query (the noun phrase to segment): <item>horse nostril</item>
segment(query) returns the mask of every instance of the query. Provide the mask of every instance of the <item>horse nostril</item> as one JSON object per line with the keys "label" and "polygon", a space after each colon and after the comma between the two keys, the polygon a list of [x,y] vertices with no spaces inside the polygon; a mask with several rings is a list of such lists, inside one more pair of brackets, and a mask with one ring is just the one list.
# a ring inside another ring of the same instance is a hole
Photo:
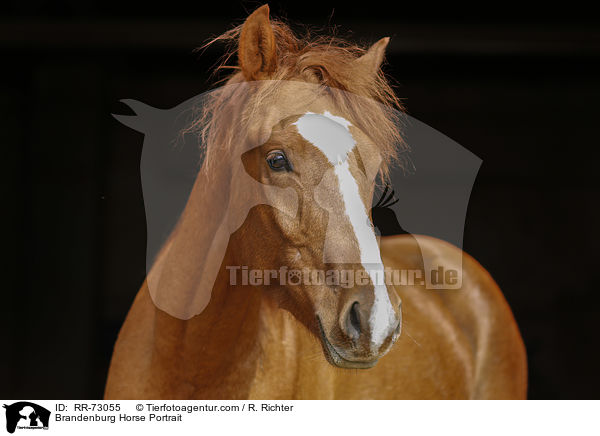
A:
{"label": "horse nostril", "polygon": [[359,302],[354,302],[351,307],[347,319],[347,333],[353,340],[357,340],[360,337],[361,329],[359,310]]}

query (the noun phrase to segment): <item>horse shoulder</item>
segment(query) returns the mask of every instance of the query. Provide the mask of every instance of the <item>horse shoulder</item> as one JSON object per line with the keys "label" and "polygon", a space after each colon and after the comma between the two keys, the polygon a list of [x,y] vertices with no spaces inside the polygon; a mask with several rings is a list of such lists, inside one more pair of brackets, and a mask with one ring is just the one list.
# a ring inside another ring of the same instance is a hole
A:
{"label": "horse shoulder", "polygon": [[126,399],[143,398],[148,386],[146,382],[151,360],[155,308],[148,291],[147,285],[145,282],[136,296],[118,335],[110,365],[104,395],[104,399]]}
{"label": "horse shoulder", "polygon": [[[466,344],[460,345],[464,352],[470,353],[471,362],[468,386],[471,398],[525,398],[527,387],[527,368],[525,348],[517,325],[511,310],[498,286],[489,273],[472,257],[453,245],[435,238],[424,236],[403,235],[394,237],[382,238],[382,256],[387,267],[398,268],[422,268],[422,259],[427,258],[457,269],[462,269],[462,285],[460,289],[432,290],[422,287],[403,293],[409,298],[425,301],[439,309],[436,313],[454,318],[452,324],[461,336],[466,338]],[[458,258],[462,264],[453,265]]]}

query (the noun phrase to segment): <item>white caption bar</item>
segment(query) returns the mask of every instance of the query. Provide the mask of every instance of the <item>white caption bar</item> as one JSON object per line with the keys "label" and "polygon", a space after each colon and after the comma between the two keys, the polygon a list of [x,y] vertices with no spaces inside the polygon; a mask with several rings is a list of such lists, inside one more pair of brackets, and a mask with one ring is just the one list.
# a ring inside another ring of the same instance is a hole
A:
{"label": "white caption bar", "polygon": [[129,435],[143,432],[144,436],[163,435],[167,432],[178,435],[235,434],[253,435],[328,434],[371,435],[384,433],[413,435],[417,434],[472,435],[533,435],[600,434],[600,425],[595,417],[600,405],[600,401],[389,401],[61,401],[36,400],[3,400],[2,404],[6,406],[0,413],[1,433],[12,430],[17,436],[86,435]]}

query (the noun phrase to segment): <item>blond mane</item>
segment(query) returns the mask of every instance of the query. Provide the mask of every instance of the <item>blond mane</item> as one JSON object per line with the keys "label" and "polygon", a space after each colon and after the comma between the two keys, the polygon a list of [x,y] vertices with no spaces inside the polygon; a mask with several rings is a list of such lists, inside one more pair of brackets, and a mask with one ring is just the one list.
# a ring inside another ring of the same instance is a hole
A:
{"label": "blond mane", "polygon": [[[193,132],[200,135],[204,156],[204,165],[209,168],[235,144],[239,130],[229,126],[244,126],[246,121],[240,109],[250,104],[258,105],[264,102],[263,96],[269,95],[277,85],[278,81],[299,81],[319,85],[331,98],[333,104],[353,121],[379,148],[383,162],[380,173],[383,179],[387,177],[391,164],[399,162],[398,155],[407,148],[399,130],[399,115],[404,109],[402,103],[395,94],[386,76],[380,68],[374,73],[355,61],[367,52],[366,48],[331,35],[313,36],[307,31],[305,37],[298,37],[286,23],[272,19],[271,24],[275,37],[277,53],[277,68],[269,79],[256,88],[251,100],[246,88],[239,86],[224,86],[211,92],[210,98],[198,108],[186,133]],[[245,80],[239,66],[229,65],[229,61],[236,56],[242,26],[240,25],[209,41],[200,50],[218,42],[225,42],[226,50],[214,72],[228,71],[225,77],[214,83],[227,85],[242,84]],[[346,92],[327,92],[328,88]],[[347,98],[352,95],[364,98]]]}

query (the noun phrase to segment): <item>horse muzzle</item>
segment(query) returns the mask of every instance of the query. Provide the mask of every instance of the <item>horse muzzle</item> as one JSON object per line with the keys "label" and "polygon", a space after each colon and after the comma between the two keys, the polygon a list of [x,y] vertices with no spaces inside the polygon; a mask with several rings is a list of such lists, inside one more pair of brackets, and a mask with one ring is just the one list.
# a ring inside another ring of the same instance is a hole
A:
{"label": "horse muzzle", "polygon": [[348,340],[348,336],[343,331],[335,337],[342,337],[342,340],[335,344],[329,338],[324,329],[320,318],[317,315],[317,320],[322,347],[326,358],[329,363],[337,367],[351,369],[366,369],[374,367],[378,362],[381,357],[387,353],[400,335],[401,331],[401,319],[399,319],[395,328],[391,335],[378,347],[373,347],[367,335],[359,336],[359,340]]}

